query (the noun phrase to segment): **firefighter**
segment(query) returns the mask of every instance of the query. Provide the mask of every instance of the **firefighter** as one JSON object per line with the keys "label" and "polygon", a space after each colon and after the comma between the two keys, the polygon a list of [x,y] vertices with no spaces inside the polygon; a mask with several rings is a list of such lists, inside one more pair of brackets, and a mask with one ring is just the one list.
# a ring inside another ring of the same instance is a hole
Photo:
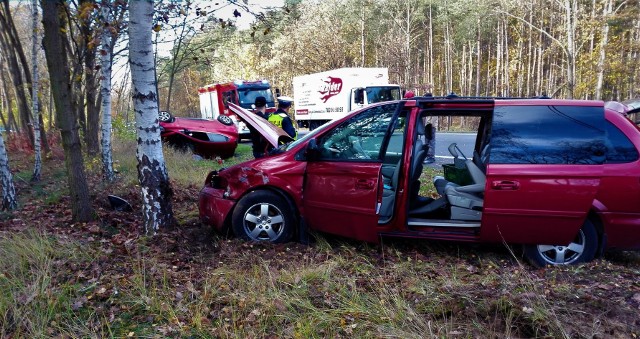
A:
{"label": "firefighter", "polygon": [[297,132],[294,127],[292,120],[288,114],[290,108],[293,101],[291,97],[279,96],[278,99],[278,110],[269,116],[268,121],[281,128],[287,133],[295,140],[297,136]]}

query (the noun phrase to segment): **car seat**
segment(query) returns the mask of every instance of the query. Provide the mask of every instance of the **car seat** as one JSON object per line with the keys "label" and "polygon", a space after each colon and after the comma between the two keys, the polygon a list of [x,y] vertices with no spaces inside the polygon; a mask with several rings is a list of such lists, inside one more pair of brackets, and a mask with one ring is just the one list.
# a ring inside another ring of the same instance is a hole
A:
{"label": "car seat", "polygon": [[466,159],[465,163],[474,183],[470,185],[461,186],[451,183],[446,185],[444,189],[444,195],[451,206],[451,219],[456,220],[481,220],[484,197],[484,193],[486,184],[486,174],[470,159]]}

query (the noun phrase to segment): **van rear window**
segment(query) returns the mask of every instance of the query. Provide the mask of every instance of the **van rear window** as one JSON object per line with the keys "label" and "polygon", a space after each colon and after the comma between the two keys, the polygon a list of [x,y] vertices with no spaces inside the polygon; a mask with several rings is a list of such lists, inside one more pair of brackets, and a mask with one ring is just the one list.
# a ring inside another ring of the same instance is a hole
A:
{"label": "van rear window", "polygon": [[604,107],[558,106],[499,106],[495,108],[491,136],[491,146],[490,163],[511,164],[603,164],[606,159]]}

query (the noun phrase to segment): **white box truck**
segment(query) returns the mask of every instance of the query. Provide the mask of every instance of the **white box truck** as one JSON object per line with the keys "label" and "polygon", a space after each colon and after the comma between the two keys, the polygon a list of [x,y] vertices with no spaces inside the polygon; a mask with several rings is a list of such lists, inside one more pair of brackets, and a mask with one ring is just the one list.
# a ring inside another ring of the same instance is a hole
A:
{"label": "white box truck", "polygon": [[401,99],[401,91],[398,85],[389,84],[388,68],[341,68],[334,70],[293,77],[293,86],[295,114],[295,119],[299,127],[307,127],[312,130],[333,119],[344,117],[348,112],[372,103]]}

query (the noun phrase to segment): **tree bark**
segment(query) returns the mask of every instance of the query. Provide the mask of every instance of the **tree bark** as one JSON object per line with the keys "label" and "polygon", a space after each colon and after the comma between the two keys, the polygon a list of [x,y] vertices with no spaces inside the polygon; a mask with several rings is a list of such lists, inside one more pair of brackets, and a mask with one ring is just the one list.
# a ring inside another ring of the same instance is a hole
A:
{"label": "tree bark", "polygon": [[41,175],[42,160],[41,157],[41,146],[39,112],[38,89],[38,64],[37,60],[38,42],[37,35],[38,13],[38,7],[37,0],[32,0],[32,71],[33,75],[32,80],[32,109],[33,119],[34,141],[34,168],[31,179],[32,182],[36,182],[40,181]]}
{"label": "tree bark", "polygon": [[0,135],[0,181],[2,188],[2,210],[13,210],[17,208],[17,201],[15,189],[11,172],[9,165],[9,161],[5,146],[3,137],[1,132]]}
{"label": "tree bark", "polygon": [[[86,118],[86,124],[84,137],[87,153],[91,156],[97,155],[99,151],[99,142],[100,108],[96,94],[99,90],[100,84],[96,76],[96,47],[91,43],[86,43],[92,41],[95,33],[95,25],[91,16],[87,15],[81,19],[81,39],[84,41],[80,44],[82,49],[80,52],[83,60],[81,62],[84,66],[79,73],[84,73],[85,82],[84,85],[83,100],[79,101],[84,104],[80,106]],[[80,0],[81,9],[87,6],[94,6],[95,1],[91,0]]]}
{"label": "tree bark", "polygon": [[2,47],[6,57],[10,75],[13,82],[21,125],[22,130],[27,134],[31,145],[35,142],[30,128],[31,120],[31,114],[29,108],[27,96],[25,89],[25,83],[22,71],[19,64],[15,51],[16,46],[11,45],[11,39],[8,35],[11,30],[6,25],[7,20],[0,15],[0,21],[2,28],[0,31],[0,44]]}
{"label": "tree bark", "polygon": [[62,145],[64,150],[73,221],[84,222],[93,220],[94,215],[84,170],[84,165],[77,123],[76,111],[72,103],[72,82],[70,68],[68,63],[69,45],[64,32],[68,29],[68,25],[64,0],[40,0],[43,11],[44,37],[44,45],[56,112],[56,123],[61,132]]}
{"label": "tree bark", "polygon": [[113,167],[111,140],[111,130],[112,126],[111,115],[111,106],[112,102],[111,97],[112,55],[113,51],[112,40],[112,34],[110,30],[111,14],[110,0],[102,0],[102,8],[101,8],[103,24],[102,23],[100,58],[101,60],[101,85],[102,115],[101,143],[102,153],[103,177],[108,182],[113,182],[115,178]]}
{"label": "tree bark", "polygon": [[160,227],[168,226],[174,223],[171,201],[172,192],[163,156],[158,117],[158,104],[152,36],[153,8],[153,2],[149,0],[130,1],[129,50],[131,73],[132,73],[134,110],[136,119],[137,141],[138,175],[142,190],[143,214],[145,230],[148,235],[154,235]]}

